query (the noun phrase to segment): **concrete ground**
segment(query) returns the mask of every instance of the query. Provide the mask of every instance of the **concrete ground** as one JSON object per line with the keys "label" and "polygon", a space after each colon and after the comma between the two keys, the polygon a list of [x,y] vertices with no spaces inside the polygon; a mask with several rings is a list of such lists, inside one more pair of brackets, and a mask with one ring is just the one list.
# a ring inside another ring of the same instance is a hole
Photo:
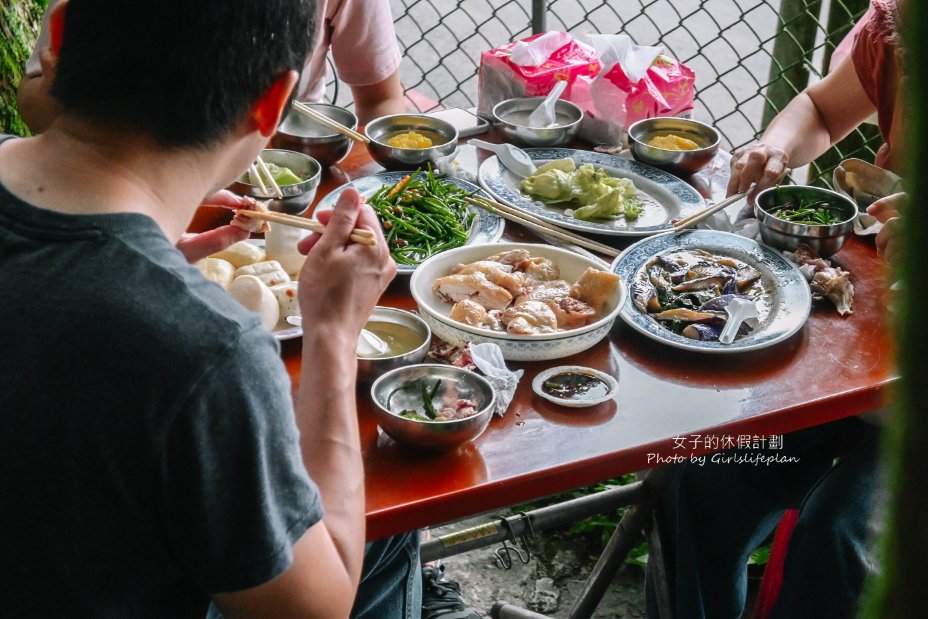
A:
{"label": "concrete ground", "polygon": [[[493,604],[499,600],[557,618],[566,617],[594,564],[599,550],[595,541],[588,536],[563,532],[546,532],[535,537],[529,544],[528,563],[524,563],[512,552],[512,567],[508,571],[497,566],[495,552],[497,547],[492,546],[441,560],[445,567],[445,578],[460,582],[465,601],[476,610],[488,617]],[[644,571],[641,567],[624,565],[594,615],[594,619],[644,619]],[[440,535],[488,521],[489,517],[480,517],[433,530],[433,535]]]}

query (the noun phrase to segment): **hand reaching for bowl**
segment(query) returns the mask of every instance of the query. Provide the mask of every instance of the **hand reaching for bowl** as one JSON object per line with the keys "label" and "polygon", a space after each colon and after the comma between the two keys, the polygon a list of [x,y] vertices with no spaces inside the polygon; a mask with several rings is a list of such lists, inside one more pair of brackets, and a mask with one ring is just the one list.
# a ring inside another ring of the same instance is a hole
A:
{"label": "hand reaching for bowl", "polygon": [[874,216],[884,225],[877,235],[875,241],[877,252],[889,262],[893,261],[898,253],[900,244],[901,222],[901,211],[908,202],[908,193],[900,192],[879,199],[872,203],[867,209],[868,214]]}
{"label": "hand reaching for bowl", "polygon": [[[188,262],[192,264],[215,253],[223,250],[237,242],[247,239],[250,233],[242,228],[231,225],[226,225],[199,234],[185,233],[176,244],[177,249],[183,253]],[[227,190],[221,190],[203,199],[202,204],[225,206],[232,208],[243,208],[247,207],[251,198],[239,196]]]}
{"label": "hand reaching for bowl", "polygon": [[[304,324],[328,334],[345,336],[353,356],[357,336],[381,295],[396,274],[396,265],[389,253],[378,218],[370,207],[362,203],[357,191],[350,187],[341,193],[333,211],[318,213],[318,219],[327,226],[322,233],[314,233],[300,241],[297,248],[307,256],[299,277],[300,303]],[[355,227],[369,229],[374,233],[376,241],[374,246],[354,242],[349,238]]]}
{"label": "hand reaching for bowl", "polygon": [[731,175],[727,190],[727,196],[749,191],[753,182],[757,184],[748,194],[747,201],[753,206],[756,195],[761,191],[779,183],[789,172],[789,155],[784,151],[776,147],[760,142],[738,149],[733,155],[731,161]]}

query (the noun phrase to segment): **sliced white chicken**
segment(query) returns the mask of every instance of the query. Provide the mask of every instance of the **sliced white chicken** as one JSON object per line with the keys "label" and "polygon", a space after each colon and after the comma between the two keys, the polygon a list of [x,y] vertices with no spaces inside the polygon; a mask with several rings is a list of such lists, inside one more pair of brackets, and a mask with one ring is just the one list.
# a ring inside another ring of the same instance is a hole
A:
{"label": "sliced white chicken", "polygon": [[524,249],[515,249],[489,257],[487,260],[497,262],[511,266],[513,270],[519,270],[521,264],[530,258],[530,254],[528,250]]}
{"label": "sliced white chicken", "polygon": [[487,310],[480,304],[468,298],[457,302],[452,308],[449,314],[449,319],[471,326],[482,326],[487,316]]}
{"label": "sliced white chicken", "polygon": [[524,276],[522,273],[514,273],[511,265],[488,260],[484,260],[471,263],[456,265],[451,271],[452,274],[460,274],[465,275],[479,272],[485,275],[489,281],[504,288],[514,296],[521,294],[523,290]]}
{"label": "sliced white chicken", "polygon": [[513,297],[506,289],[491,282],[481,272],[464,275],[460,274],[446,276],[436,279],[433,285],[433,290],[448,302],[456,303],[465,299],[470,299],[478,303],[487,309],[505,309],[511,302]]}
{"label": "sliced white chicken", "polygon": [[556,316],[558,328],[563,329],[574,329],[582,327],[588,324],[594,320],[596,316],[596,311],[588,304],[578,299],[568,296],[563,296],[558,298],[547,300],[546,303],[552,310]]}
{"label": "sliced white chicken", "polygon": [[570,289],[570,296],[579,299],[592,307],[599,316],[604,305],[613,298],[621,277],[614,273],[600,270],[589,267]]}
{"label": "sliced white chicken", "polygon": [[546,301],[568,295],[570,290],[570,284],[563,280],[555,280],[536,284],[531,286],[526,286],[522,294],[515,299],[514,303],[518,304],[522,302],[531,300]]}
{"label": "sliced white chicken", "polygon": [[[238,213],[237,212],[230,224],[253,233],[268,233],[272,228],[266,220],[252,217]],[[248,199],[239,210],[247,210],[266,213],[269,211],[264,204],[252,199]]]}
{"label": "sliced white chicken", "polygon": [[506,326],[508,332],[514,334],[523,334],[528,335],[550,333],[557,331],[557,319],[553,311],[546,303],[539,301],[525,301],[506,310],[502,313],[501,320]]}
{"label": "sliced white chicken", "polygon": [[541,257],[532,257],[521,265],[521,269],[525,272],[527,284],[556,280],[560,277],[560,271],[558,266],[554,262],[549,259]]}

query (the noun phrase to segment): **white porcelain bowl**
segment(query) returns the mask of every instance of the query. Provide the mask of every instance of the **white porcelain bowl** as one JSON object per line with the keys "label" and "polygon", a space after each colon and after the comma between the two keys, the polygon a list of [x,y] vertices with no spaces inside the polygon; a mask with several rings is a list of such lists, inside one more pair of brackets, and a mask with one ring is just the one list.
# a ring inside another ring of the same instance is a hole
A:
{"label": "white porcelain bowl", "polygon": [[607,270],[593,260],[556,247],[540,244],[512,243],[498,243],[465,246],[440,253],[421,263],[414,272],[410,281],[411,294],[417,303],[420,315],[438,338],[458,344],[465,340],[474,343],[494,343],[500,346],[504,359],[512,361],[539,361],[563,358],[583,351],[595,345],[608,334],[626,299],[625,285],[620,281],[613,298],[605,305],[600,319],[581,328],[540,335],[516,335],[468,325],[449,319],[452,304],[446,302],[433,291],[432,285],[437,278],[447,275],[454,265],[485,259],[490,256],[514,249],[527,248],[532,255],[551,259],[560,269],[562,278],[571,283],[577,280],[588,267]]}

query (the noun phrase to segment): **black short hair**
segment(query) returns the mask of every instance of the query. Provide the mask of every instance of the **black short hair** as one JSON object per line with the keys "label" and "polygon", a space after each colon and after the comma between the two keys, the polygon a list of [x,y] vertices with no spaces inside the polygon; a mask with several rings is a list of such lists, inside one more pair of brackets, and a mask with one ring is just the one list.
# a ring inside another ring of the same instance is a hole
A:
{"label": "black short hair", "polygon": [[110,122],[147,135],[165,147],[209,146],[227,135],[282,72],[290,69],[301,70],[311,45],[316,0],[71,0],[66,7],[64,35],[51,93],[66,110],[92,119]]}

